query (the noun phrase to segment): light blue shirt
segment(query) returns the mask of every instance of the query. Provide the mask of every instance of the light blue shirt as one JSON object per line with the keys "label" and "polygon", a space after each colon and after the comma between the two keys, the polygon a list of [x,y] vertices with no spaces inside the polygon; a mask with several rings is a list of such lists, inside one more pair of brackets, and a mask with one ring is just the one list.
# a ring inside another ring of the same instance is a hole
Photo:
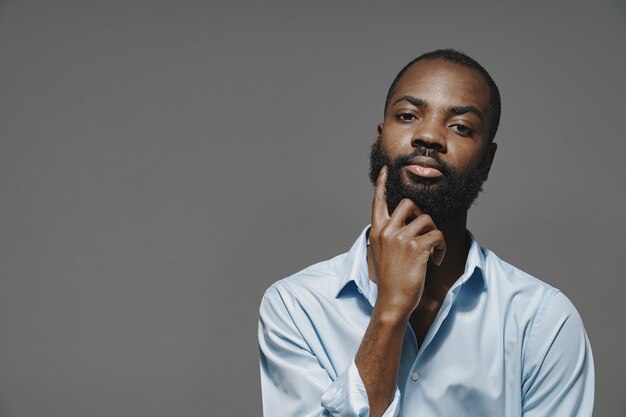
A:
{"label": "light blue shirt", "polygon": [[[581,417],[592,416],[594,394],[594,375],[592,353],[580,316],[570,301],[558,290],[499,259],[493,252],[480,247],[473,238],[464,273],[450,289],[421,346],[417,342],[410,325],[406,329],[394,400],[383,416],[449,417],[470,416],[508,417],[521,416]],[[259,335],[263,408],[265,417],[369,416],[367,394],[354,360],[370,318],[377,294],[377,285],[368,278],[366,255],[366,233],[368,226],[347,253],[309,267],[272,285],[265,293],[260,308]]]}

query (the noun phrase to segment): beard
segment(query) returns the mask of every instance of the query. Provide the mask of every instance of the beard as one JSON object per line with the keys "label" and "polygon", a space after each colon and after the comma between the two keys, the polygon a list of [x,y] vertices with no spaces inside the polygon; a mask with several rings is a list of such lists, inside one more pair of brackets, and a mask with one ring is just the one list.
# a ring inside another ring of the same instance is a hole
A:
{"label": "beard", "polygon": [[[390,160],[384,153],[380,138],[371,146],[369,178],[374,185],[383,166],[387,165],[387,177],[385,195],[390,216],[402,199],[409,198],[425,213],[431,216],[435,224],[439,227],[443,226],[452,218],[465,215],[481,191],[483,184],[487,178],[488,170],[481,164],[465,173],[458,173],[454,167],[444,162],[438,152],[432,148],[418,147],[413,153]],[[402,173],[403,169],[411,159],[419,156],[430,157],[437,163],[437,167],[443,176],[435,178],[427,178],[419,176],[407,171],[409,181],[403,180]]]}

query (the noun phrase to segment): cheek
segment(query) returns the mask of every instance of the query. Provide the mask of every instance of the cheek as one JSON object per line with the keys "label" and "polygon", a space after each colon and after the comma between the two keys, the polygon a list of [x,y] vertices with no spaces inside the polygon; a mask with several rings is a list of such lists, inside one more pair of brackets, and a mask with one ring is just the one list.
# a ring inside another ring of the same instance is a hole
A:
{"label": "cheek", "polygon": [[411,140],[412,142],[412,134],[410,130],[402,127],[391,127],[382,130],[382,146],[385,153],[390,156],[405,154],[412,151]]}
{"label": "cheek", "polygon": [[449,161],[460,171],[466,171],[469,169],[473,169],[477,167],[483,162],[483,158],[485,151],[484,149],[478,149],[470,143],[454,142],[448,144],[448,148],[447,150],[449,155],[454,157]]}

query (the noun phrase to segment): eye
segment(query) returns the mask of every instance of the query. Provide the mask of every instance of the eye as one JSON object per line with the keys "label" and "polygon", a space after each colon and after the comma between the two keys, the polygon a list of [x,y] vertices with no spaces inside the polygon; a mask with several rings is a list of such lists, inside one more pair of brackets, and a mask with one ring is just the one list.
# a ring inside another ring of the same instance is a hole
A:
{"label": "eye", "polygon": [[404,112],[397,115],[396,118],[401,122],[411,122],[418,119],[417,118],[414,114],[408,112]]}
{"label": "eye", "polygon": [[461,124],[455,124],[450,127],[458,134],[465,136],[469,136],[473,135],[474,131],[472,129],[465,125]]}

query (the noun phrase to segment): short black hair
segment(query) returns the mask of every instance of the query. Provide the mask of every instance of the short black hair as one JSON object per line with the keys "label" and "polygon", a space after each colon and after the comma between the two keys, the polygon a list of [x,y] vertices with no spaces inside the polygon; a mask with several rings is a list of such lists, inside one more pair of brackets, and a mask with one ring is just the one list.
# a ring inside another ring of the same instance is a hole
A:
{"label": "short black hair", "polygon": [[489,104],[490,126],[488,138],[491,143],[496,134],[499,125],[501,110],[501,100],[499,90],[489,73],[475,60],[462,52],[452,49],[439,49],[422,54],[405,65],[395,77],[388,91],[385,102],[384,115],[386,116],[390,100],[397,90],[397,85],[404,74],[411,66],[420,61],[428,59],[431,60],[442,60],[454,63],[468,67],[476,71],[483,77],[489,88],[490,95]]}

